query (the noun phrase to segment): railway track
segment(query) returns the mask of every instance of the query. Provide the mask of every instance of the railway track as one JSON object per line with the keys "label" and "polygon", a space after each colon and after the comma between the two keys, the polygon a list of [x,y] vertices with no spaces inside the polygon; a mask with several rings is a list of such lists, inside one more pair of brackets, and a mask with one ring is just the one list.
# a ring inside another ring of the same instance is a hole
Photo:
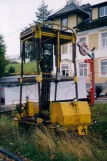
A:
{"label": "railway track", "polygon": [[[25,161],[25,160],[21,158],[10,152],[4,149],[1,149],[0,147],[0,161]],[[26,161],[27,161],[27,160],[26,159]]]}

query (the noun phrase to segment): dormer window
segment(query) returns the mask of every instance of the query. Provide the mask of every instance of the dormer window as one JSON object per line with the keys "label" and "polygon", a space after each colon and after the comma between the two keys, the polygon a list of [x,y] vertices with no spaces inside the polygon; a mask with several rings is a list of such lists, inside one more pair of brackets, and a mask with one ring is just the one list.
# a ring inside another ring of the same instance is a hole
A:
{"label": "dormer window", "polygon": [[102,17],[107,16],[107,6],[102,6],[104,7],[100,7],[99,12],[99,17]]}
{"label": "dormer window", "polygon": [[[67,17],[62,19],[61,20],[61,25],[67,27],[68,27],[68,18]],[[66,28],[62,27],[62,30],[66,30]]]}

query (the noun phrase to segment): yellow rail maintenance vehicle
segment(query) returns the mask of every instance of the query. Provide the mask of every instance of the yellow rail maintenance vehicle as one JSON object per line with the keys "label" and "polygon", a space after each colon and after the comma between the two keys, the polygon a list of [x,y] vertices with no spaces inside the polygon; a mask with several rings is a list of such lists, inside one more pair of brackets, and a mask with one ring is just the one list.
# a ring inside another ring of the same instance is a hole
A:
{"label": "yellow rail maintenance vehicle", "polygon": [[[19,124],[23,122],[26,123],[43,124],[57,128],[64,127],[69,130],[78,131],[76,132],[80,135],[86,135],[87,133],[87,128],[90,123],[91,125],[91,115],[88,103],[84,101],[79,101],[78,96],[78,83],[76,63],[76,34],[74,30],[70,28],[53,23],[45,22],[46,23],[38,24],[29,28],[22,32],[20,37],[21,47],[21,68],[20,91],[20,103],[18,107],[17,108],[18,113],[14,119],[15,124]],[[23,75],[23,67],[25,56],[26,41],[32,44],[32,48],[33,56],[34,54],[36,60],[35,67],[37,70],[35,78],[35,83],[39,84],[38,85],[38,95],[39,101],[37,102],[30,102],[28,97],[26,98],[26,102],[23,106],[22,102],[23,82],[24,82]],[[75,73],[73,78],[68,76],[64,77],[60,76],[60,72],[61,50],[61,45],[67,44],[68,43],[72,43],[72,62],[74,65],[74,69]],[[76,98],[72,100],[65,100],[63,101],[57,100],[57,96],[58,82],[72,81],[70,80],[72,80],[75,84],[75,88]],[[54,96],[54,101],[50,101],[50,93],[51,83],[55,83]],[[53,54],[55,57],[56,72],[55,76],[52,75],[53,67]],[[66,30],[63,31],[59,29],[62,27],[64,27]],[[54,26],[56,26],[55,28],[54,30]]]}

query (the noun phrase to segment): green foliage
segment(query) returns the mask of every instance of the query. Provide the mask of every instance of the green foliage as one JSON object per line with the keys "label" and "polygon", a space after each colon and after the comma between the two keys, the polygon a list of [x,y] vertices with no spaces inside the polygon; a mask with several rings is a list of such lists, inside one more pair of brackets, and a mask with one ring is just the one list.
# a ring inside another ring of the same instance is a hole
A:
{"label": "green foliage", "polygon": [[[44,3],[46,2],[43,0],[42,1],[40,5],[37,9],[37,12],[34,14],[36,14],[37,22],[34,21],[34,23],[38,24],[38,22],[41,23],[47,20],[47,19],[51,12],[52,11],[48,10],[48,5]],[[31,42],[27,41],[26,40],[25,47],[25,56],[26,58],[30,58],[30,61],[36,61],[36,56],[34,51],[33,53],[33,44]]]}
{"label": "green foliage", "polygon": [[0,35],[0,77],[4,76],[5,69],[7,64],[8,64],[8,62],[5,57],[6,50],[6,46],[2,35]]}
{"label": "green foliage", "polygon": [[107,135],[106,131],[107,119],[107,104],[101,105],[103,104],[99,104],[92,107],[90,107],[92,114],[92,124],[90,127],[90,131],[88,135],[89,136],[81,137],[77,136],[70,133],[64,132],[58,135],[51,130],[46,127],[43,126],[38,128],[36,127],[32,129],[30,128],[28,131],[22,130],[19,133],[19,129],[14,127],[12,120],[12,118],[4,116],[0,117],[0,147],[1,147],[19,155],[22,156],[26,157],[33,161],[48,161],[52,160],[57,161],[106,161],[107,159],[107,139],[106,141]]}
{"label": "green foliage", "polygon": [[[24,73],[29,73],[27,74],[34,73],[35,74],[37,70],[36,69],[36,62],[27,62],[29,63],[25,63],[24,66]],[[9,64],[8,66],[7,64],[6,71],[4,72],[8,73],[8,68],[9,70],[10,66],[14,68],[15,68],[15,73],[20,74],[21,64]]]}
{"label": "green foliage", "polygon": [[70,5],[72,3],[79,5],[81,5],[81,0],[67,0],[66,5]]}
{"label": "green foliage", "polygon": [[46,21],[51,12],[52,11],[48,11],[48,5],[46,5],[44,0],[42,0],[42,2],[40,6],[39,7],[38,9],[37,7],[38,12],[36,12],[36,17],[38,22],[42,22]]}
{"label": "green foliage", "polygon": [[97,134],[97,138],[99,139],[100,138],[105,142],[107,143],[107,116],[106,118],[107,114],[107,104],[98,104],[96,105],[92,107],[91,106],[92,116],[93,123],[90,127],[90,130],[93,135]]}
{"label": "green foliage", "polygon": [[15,73],[15,67],[11,66],[10,66],[8,70],[8,74],[11,75],[11,73]]}

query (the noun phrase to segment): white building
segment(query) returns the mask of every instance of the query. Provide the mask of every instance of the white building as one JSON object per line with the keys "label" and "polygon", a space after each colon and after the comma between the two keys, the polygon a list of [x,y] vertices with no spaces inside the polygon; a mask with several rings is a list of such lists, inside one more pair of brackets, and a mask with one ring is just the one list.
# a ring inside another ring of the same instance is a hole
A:
{"label": "white building", "polygon": [[[107,2],[103,2],[92,6],[90,4],[86,4],[81,6],[77,6],[76,4],[71,4],[67,6],[55,13],[50,16],[49,19],[55,23],[72,28],[75,28],[77,31],[77,43],[78,41],[82,42],[86,42],[90,50],[94,47],[95,47],[95,79],[96,89],[99,94],[101,92],[101,88],[107,84],[107,34]],[[61,62],[61,74],[64,75],[72,75],[73,73],[72,58],[72,44],[62,45],[62,50],[61,57],[62,61]],[[90,58],[86,56],[84,58],[80,53],[78,47],[77,48],[77,64],[78,76],[85,76],[87,84],[90,84],[90,68],[89,64],[85,63],[84,62],[85,59]],[[62,27],[59,29],[64,30]]]}

